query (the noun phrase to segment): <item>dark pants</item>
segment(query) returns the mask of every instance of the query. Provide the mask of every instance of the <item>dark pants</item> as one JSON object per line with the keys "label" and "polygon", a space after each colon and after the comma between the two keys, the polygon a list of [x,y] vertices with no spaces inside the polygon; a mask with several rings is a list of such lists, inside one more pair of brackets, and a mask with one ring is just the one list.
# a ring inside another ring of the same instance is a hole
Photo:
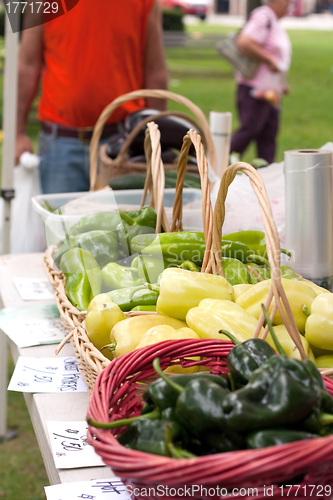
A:
{"label": "dark pants", "polygon": [[240,126],[232,136],[231,142],[230,151],[238,153],[242,155],[252,141],[256,141],[257,152],[257,156],[264,159],[269,163],[274,162],[276,147],[276,141],[279,125],[279,119],[280,113],[279,109],[273,106],[266,101],[261,99],[257,99],[251,96],[251,87],[240,84],[237,89],[237,106],[240,122]]}

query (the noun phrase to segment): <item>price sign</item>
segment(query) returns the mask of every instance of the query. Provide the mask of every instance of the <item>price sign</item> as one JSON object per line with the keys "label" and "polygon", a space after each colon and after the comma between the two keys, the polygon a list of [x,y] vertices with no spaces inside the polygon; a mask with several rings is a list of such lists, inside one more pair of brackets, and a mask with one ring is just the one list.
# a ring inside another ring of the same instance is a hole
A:
{"label": "price sign", "polygon": [[13,277],[13,282],[22,300],[49,300],[54,298],[54,295],[52,287],[48,279],[40,279],[25,277]]}
{"label": "price sign", "polygon": [[21,348],[39,345],[60,343],[66,335],[66,331],[62,324],[59,311],[55,305],[39,305],[20,308],[7,308],[0,311],[0,328],[17,346]]}
{"label": "price sign", "polygon": [[69,422],[59,421],[47,421],[47,426],[55,463],[55,466],[59,469],[67,469],[84,467],[103,466],[105,465],[100,456],[96,454],[95,449],[87,442],[87,432],[88,426],[86,421],[73,421]]}
{"label": "price sign", "polygon": [[22,357],[18,358],[16,366],[8,387],[8,390],[33,393],[55,393],[78,392],[87,392],[87,386],[79,371],[78,365],[75,357],[42,358]]}
{"label": "price sign", "polygon": [[130,500],[130,492],[118,477],[109,477],[111,478],[80,482],[72,482],[50,486],[44,488],[47,500],[76,500],[80,499],[97,500],[105,500],[106,498],[109,500]]}

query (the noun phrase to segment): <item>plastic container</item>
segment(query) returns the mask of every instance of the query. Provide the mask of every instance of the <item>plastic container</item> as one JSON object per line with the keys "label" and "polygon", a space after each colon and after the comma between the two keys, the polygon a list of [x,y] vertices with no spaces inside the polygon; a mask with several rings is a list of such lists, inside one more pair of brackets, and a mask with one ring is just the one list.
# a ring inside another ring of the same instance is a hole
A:
{"label": "plastic container", "polygon": [[[69,229],[75,222],[85,215],[101,211],[131,210],[138,209],[141,205],[143,190],[102,190],[94,192],[66,193],[37,195],[32,198],[32,205],[45,224],[46,235],[48,246],[59,243],[57,242],[63,239],[65,229]],[[203,231],[202,208],[202,194],[200,189],[190,188],[185,188],[183,191],[183,224],[184,230],[194,230]],[[175,196],[175,189],[171,188],[164,190],[164,206],[170,224],[172,220],[172,213]],[[149,196],[148,194],[145,205],[149,203]]]}

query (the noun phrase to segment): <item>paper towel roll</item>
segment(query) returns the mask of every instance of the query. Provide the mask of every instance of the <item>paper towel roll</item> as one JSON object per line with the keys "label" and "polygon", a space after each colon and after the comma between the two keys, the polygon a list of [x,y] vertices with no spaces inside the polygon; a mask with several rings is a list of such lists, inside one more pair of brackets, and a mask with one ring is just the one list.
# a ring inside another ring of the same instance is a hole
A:
{"label": "paper towel roll", "polygon": [[331,151],[311,149],[293,150],[284,152],[285,188],[286,248],[290,250],[293,254],[291,266],[303,276],[331,289],[333,281],[333,159]]}
{"label": "paper towel roll", "polygon": [[216,154],[216,164],[217,174],[221,177],[225,168],[228,166],[229,154],[230,146],[231,132],[232,114],[229,112],[219,112],[211,111],[209,115],[209,124],[211,133],[215,148]]}

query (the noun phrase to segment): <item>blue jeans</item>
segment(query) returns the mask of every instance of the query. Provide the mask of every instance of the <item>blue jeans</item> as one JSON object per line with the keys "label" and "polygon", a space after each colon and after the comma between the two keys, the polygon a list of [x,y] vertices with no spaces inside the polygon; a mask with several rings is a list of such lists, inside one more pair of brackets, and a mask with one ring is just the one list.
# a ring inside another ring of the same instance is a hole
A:
{"label": "blue jeans", "polygon": [[[90,187],[90,165],[89,152],[90,142],[80,140],[75,138],[59,137],[55,133],[47,134],[40,130],[39,137],[39,154],[41,158],[40,167],[40,175],[42,194],[56,193],[79,192],[89,191]],[[100,144],[107,142],[110,138],[104,138]]]}

